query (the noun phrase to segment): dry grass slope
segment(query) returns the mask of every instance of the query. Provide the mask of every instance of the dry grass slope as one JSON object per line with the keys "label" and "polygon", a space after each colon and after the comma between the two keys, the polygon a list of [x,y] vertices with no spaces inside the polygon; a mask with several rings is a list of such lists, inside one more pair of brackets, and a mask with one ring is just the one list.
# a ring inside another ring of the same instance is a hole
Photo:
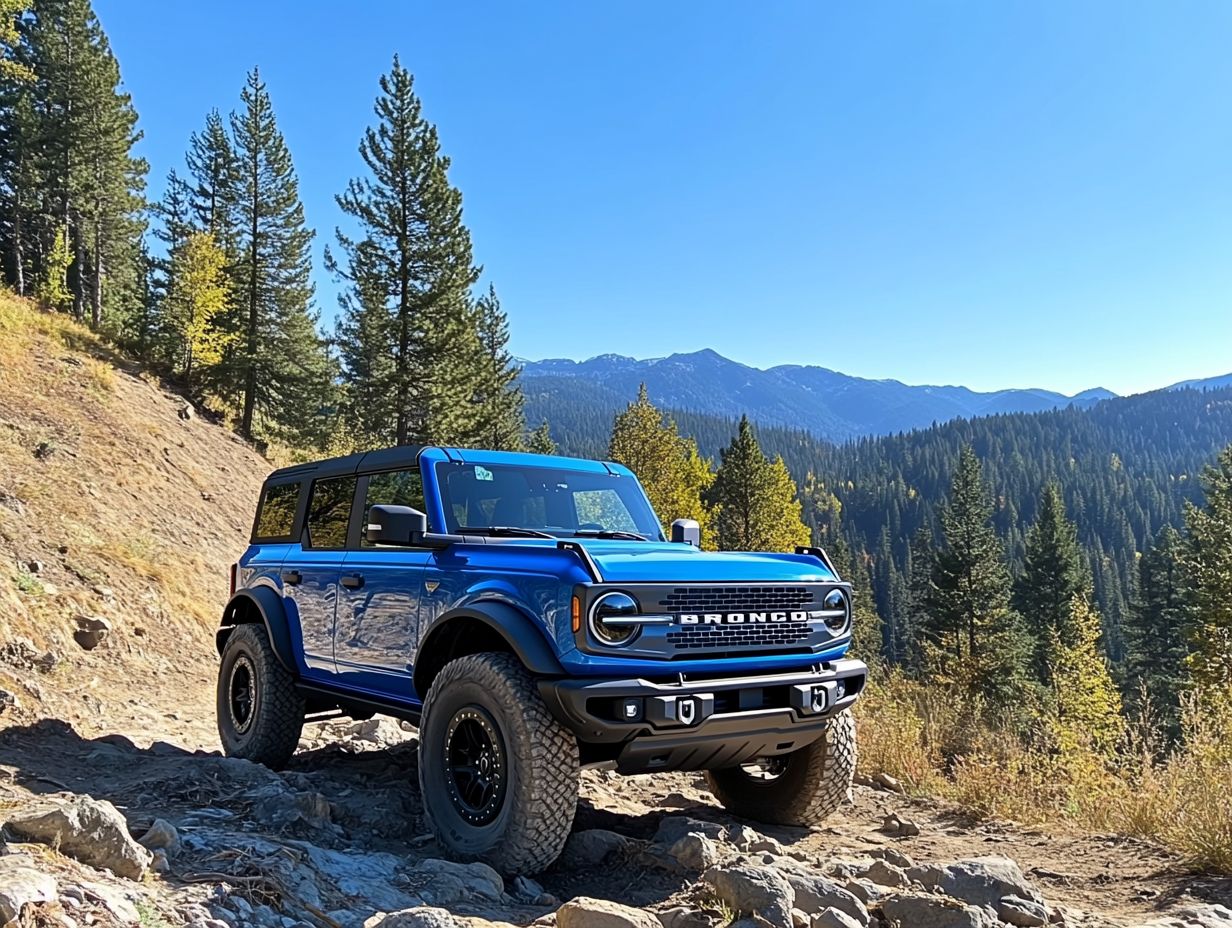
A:
{"label": "dry grass slope", "polygon": [[[214,657],[211,630],[226,596],[227,566],[243,549],[260,481],[271,465],[230,432],[197,416],[181,418],[185,402],[84,328],[0,291],[0,644],[22,637],[62,658],[49,677],[10,674],[0,662],[0,686],[16,693],[25,710],[80,721],[87,730],[113,730],[118,720],[152,710],[181,715],[203,742],[211,740],[208,698]],[[97,650],[83,651],[72,639],[78,615],[103,615],[114,630]]]}

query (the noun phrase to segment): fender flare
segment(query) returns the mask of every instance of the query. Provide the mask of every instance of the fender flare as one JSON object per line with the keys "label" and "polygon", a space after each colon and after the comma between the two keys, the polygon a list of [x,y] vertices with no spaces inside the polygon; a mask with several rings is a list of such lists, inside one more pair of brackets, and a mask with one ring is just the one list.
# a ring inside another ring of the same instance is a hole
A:
{"label": "fender flare", "polygon": [[422,639],[418,648],[413,675],[417,692],[423,693],[421,669],[425,664],[418,657],[431,651],[435,642],[440,641],[450,625],[459,620],[480,622],[502,638],[527,669],[536,675],[561,676],[565,673],[544,631],[537,627],[532,619],[512,605],[495,601],[479,601],[444,612],[435,619]]}
{"label": "fender flare", "polygon": [[234,628],[244,622],[236,620],[242,611],[256,610],[266,630],[276,657],[286,669],[298,675],[287,618],[279,593],[269,586],[256,586],[238,591],[227,604],[220,626],[216,633],[216,646],[221,657],[227,639]]}

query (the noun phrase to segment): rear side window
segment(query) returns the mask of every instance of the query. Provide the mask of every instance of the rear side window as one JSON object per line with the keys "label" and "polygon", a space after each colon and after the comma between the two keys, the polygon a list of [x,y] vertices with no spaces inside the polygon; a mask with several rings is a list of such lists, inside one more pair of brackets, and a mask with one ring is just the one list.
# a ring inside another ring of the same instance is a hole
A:
{"label": "rear side window", "polygon": [[[370,476],[365,498],[364,524],[367,524],[369,511],[373,505],[393,505],[406,506],[425,512],[425,504],[422,478],[419,469],[415,469],[375,474]],[[362,542],[363,547],[370,546],[365,538]]]}
{"label": "rear side window", "polygon": [[313,485],[306,524],[308,535],[308,546],[312,548],[345,548],[352,506],[357,482],[355,477],[317,480]]}
{"label": "rear side window", "polygon": [[261,501],[254,536],[256,540],[269,539],[283,539],[291,537],[301,488],[301,484],[297,482],[267,487]]}

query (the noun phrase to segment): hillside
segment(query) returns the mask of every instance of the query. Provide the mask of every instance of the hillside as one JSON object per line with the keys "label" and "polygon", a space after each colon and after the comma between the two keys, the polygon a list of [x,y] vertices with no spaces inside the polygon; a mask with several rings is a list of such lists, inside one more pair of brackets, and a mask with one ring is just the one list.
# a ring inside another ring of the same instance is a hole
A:
{"label": "hillside", "polygon": [[734,362],[709,349],[660,359],[638,360],[617,355],[603,355],[581,362],[558,359],[523,363],[521,382],[527,397],[528,419],[533,422],[595,416],[608,418],[635,396],[643,382],[660,405],[727,418],[747,414],[760,424],[797,428],[827,440],[840,441],[919,428],[956,418],[1039,411],[1070,406],[1087,407],[1114,394],[1102,389],[1087,390],[1072,397],[1041,389],[1014,389],[980,393],[961,386],[911,386],[895,380],[868,380],[816,366],[785,365],[763,370]]}
{"label": "hillside", "polygon": [[[210,692],[215,661],[211,629],[226,598],[227,566],[243,550],[259,485],[271,465],[229,431],[194,414],[184,419],[186,402],[62,316],[40,313],[7,294],[0,294],[0,642],[0,688],[15,694],[19,705],[5,720],[49,715],[69,720],[91,735],[170,714],[187,721],[183,736],[192,746],[214,745]],[[85,651],[73,638],[80,624],[103,619],[110,629],[98,647]],[[32,676],[25,671],[46,656],[46,670]]]}

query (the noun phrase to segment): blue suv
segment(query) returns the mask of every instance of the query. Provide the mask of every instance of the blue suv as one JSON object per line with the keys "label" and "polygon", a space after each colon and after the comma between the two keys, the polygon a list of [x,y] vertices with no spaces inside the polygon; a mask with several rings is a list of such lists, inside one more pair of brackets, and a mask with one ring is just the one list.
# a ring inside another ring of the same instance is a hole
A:
{"label": "blue suv", "polygon": [[434,447],[398,447],[279,469],[263,484],[250,546],[231,570],[232,593],[218,632],[217,722],[226,753],[278,767],[294,753],[305,720],[382,713],[414,722],[420,733],[418,773],[427,817],[440,844],[457,859],[486,861],[507,874],[537,872],[556,859],[572,827],[581,767],[602,767],[628,773],[703,769],[716,799],[737,815],[772,823],[810,826],[829,815],[848,794],[855,763],[855,726],[849,710],[866,682],[867,667],[844,656],[851,639],[851,591],[820,548],[801,548],[792,553],[713,553],[700,551],[697,523],[678,519],[667,538],[636,476],[619,464],[517,453]]}

